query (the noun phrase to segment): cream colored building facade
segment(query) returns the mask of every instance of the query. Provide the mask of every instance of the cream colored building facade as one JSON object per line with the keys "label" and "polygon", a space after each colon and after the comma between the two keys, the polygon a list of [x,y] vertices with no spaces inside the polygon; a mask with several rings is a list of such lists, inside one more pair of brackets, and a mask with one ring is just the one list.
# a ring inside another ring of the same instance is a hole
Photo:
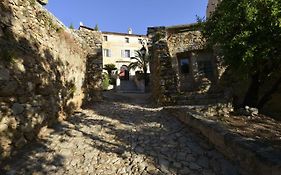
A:
{"label": "cream colored building facade", "polygon": [[[103,50],[103,66],[107,64],[114,64],[118,70],[118,72],[123,65],[127,66],[132,62],[131,57],[135,57],[135,52],[140,50],[143,46],[147,49],[147,45],[148,39],[146,35],[142,35],[132,34],[132,30],[129,29],[128,33],[105,32],[102,32],[103,40],[102,46]],[[134,70],[130,70],[130,75],[134,75],[135,71]]]}

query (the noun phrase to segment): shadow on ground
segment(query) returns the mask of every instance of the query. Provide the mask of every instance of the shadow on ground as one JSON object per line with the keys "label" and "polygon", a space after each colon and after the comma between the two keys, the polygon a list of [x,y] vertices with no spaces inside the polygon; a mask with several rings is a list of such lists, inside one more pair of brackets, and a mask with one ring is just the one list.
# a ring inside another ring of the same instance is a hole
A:
{"label": "shadow on ground", "polygon": [[[67,157],[52,148],[53,142],[51,137],[60,137],[57,147],[64,144],[68,145],[69,149],[73,149],[78,152],[85,152],[81,159],[87,155],[91,155],[91,153],[84,150],[87,146],[98,151],[99,161],[95,163],[90,162],[90,166],[96,166],[101,169],[100,163],[107,167],[112,165],[106,163],[106,159],[111,159],[111,155],[116,155],[120,159],[128,163],[123,165],[118,168],[125,168],[127,172],[134,174],[206,174],[239,174],[235,168],[201,138],[194,135],[177,120],[161,113],[161,108],[152,108],[144,103],[147,99],[145,95],[142,100],[135,100],[135,95],[125,94],[121,95],[121,98],[112,98],[113,94],[105,101],[87,106],[84,110],[77,112],[65,122],[54,127],[49,139],[31,146],[22,152],[17,158],[19,160],[14,159],[7,163],[18,174],[23,174],[37,172],[45,174],[65,174],[66,162]],[[74,148],[71,147],[71,142],[76,139],[80,139]],[[82,167],[88,166],[84,160],[80,162]],[[28,171],[20,171],[27,168],[29,166]],[[97,174],[95,173],[84,173],[85,174]],[[66,135],[69,139],[64,139]],[[45,153],[50,151],[50,155]]]}
{"label": "shadow on ground", "polygon": [[[34,142],[36,143],[29,144],[24,147],[19,151],[14,154],[11,159],[1,162],[0,167],[0,174],[28,174],[37,173],[39,172],[45,174],[50,174],[59,172],[57,167],[63,167],[64,157],[58,154],[53,150],[47,147],[45,142]],[[51,156],[47,157],[44,155],[48,152]],[[28,172],[27,172],[26,169],[32,170]]]}

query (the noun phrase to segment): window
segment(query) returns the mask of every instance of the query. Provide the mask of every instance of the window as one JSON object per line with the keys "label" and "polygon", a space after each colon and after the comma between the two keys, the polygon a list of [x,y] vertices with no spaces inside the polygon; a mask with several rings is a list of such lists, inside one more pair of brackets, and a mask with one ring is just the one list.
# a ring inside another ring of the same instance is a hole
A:
{"label": "window", "polygon": [[126,58],[130,58],[130,50],[125,50],[125,56]]}
{"label": "window", "polygon": [[127,36],[125,39],[126,44],[127,43],[129,43],[129,38]]}
{"label": "window", "polygon": [[104,49],[103,52],[103,56],[106,57],[111,57],[111,50],[109,49]]}
{"label": "window", "polygon": [[198,71],[201,73],[205,74],[205,76],[210,77],[213,75],[213,71],[212,62],[208,60],[204,61],[198,61]]}
{"label": "window", "polygon": [[103,40],[105,41],[108,41],[108,36],[103,36]]}
{"label": "window", "polygon": [[190,60],[187,58],[181,58],[183,59],[179,59],[180,66],[179,64],[180,68],[180,70],[182,74],[188,74],[190,72],[189,68],[190,70],[189,66],[190,68]]}
{"label": "window", "polygon": [[121,56],[124,58],[130,58],[131,57],[130,50],[122,50],[121,52]]}

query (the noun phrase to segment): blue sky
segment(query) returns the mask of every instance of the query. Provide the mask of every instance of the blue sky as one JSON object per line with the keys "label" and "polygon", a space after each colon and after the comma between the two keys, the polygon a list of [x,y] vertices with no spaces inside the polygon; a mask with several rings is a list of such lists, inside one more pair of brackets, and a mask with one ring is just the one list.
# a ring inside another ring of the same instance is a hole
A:
{"label": "blue sky", "polygon": [[147,27],[152,26],[166,26],[191,23],[196,21],[196,15],[201,17],[205,16],[207,4],[207,0],[79,0],[50,0],[46,8],[50,11],[67,26],[70,26],[71,22],[77,29],[81,20],[85,26],[94,27],[97,23],[101,31],[122,32],[126,32],[129,27],[133,28],[133,33],[140,34],[146,34]]}

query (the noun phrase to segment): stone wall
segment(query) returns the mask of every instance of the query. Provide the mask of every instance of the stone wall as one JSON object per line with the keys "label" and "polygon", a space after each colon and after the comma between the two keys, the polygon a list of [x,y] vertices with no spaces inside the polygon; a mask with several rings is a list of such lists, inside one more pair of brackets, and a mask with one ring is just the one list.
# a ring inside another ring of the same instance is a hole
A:
{"label": "stone wall", "polygon": [[148,36],[152,43],[148,48],[151,57],[150,66],[151,77],[150,78],[150,84],[151,88],[152,98],[155,103],[159,105],[166,105],[175,103],[173,96],[177,91],[177,79],[175,70],[172,67],[172,58],[169,51],[167,39],[167,33],[165,27],[158,27],[154,28],[148,28]]}
{"label": "stone wall", "polygon": [[87,60],[86,75],[84,84],[85,94],[87,98],[85,98],[84,104],[95,101],[100,101],[102,96],[101,94],[102,92],[102,71],[103,71],[102,67],[103,63],[102,46],[102,33],[86,27],[80,26],[79,30],[76,30],[75,33],[83,39],[87,44],[90,48],[88,56],[87,55]]}
{"label": "stone wall", "polygon": [[189,51],[198,50],[202,50],[204,47],[204,41],[202,37],[201,33],[196,25],[197,24],[192,24],[188,25],[176,26],[168,27],[166,28],[168,37],[168,43],[170,52],[173,57],[176,57],[176,54],[179,53]]}
{"label": "stone wall", "polygon": [[48,0],[37,0],[40,4],[44,5],[48,4]]}
{"label": "stone wall", "polygon": [[[203,113],[194,110],[195,108],[191,106],[187,107],[177,106],[179,107],[165,107],[162,111],[172,116],[177,118],[189,127],[193,128],[207,138],[210,143],[214,145],[217,150],[224,154],[227,158],[233,162],[237,163],[245,172],[245,174],[266,175],[279,175],[281,171],[281,156],[280,149],[273,147],[270,144],[262,143],[267,141],[260,142],[259,139],[254,139],[247,137],[241,135],[232,131],[228,128],[220,123],[206,118]],[[229,112],[228,109],[231,106],[226,106],[222,105],[217,107],[221,108],[221,114],[224,115]]]}
{"label": "stone wall", "polygon": [[[156,27],[148,29],[148,37],[150,38],[151,42],[149,49],[151,56],[151,86],[153,98],[158,104],[175,103],[180,95],[181,97],[183,93],[196,94],[208,93],[217,88],[214,88],[217,82],[218,72],[216,58],[211,50],[207,50],[203,47],[205,42],[202,36],[197,24],[192,24],[188,25],[184,25],[168,27]],[[207,76],[199,71],[198,61],[205,61],[209,59],[212,69],[211,76]],[[180,71],[180,58],[188,58],[190,64],[189,66],[190,72],[185,74]]]}
{"label": "stone wall", "polygon": [[[215,81],[217,76],[217,67],[215,63],[215,58],[212,51],[204,49],[205,42],[197,25],[195,24],[186,25],[167,27],[168,43],[169,51],[172,57],[173,63],[172,61],[173,67],[177,72],[178,82],[178,87],[180,91],[199,92],[199,93],[206,92],[210,89],[211,81]],[[207,59],[211,61],[213,71],[213,75],[211,77],[207,77],[200,72],[199,73],[198,61],[203,61]],[[191,67],[189,74],[181,74],[179,67],[179,60],[181,57],[185,57],[189,58]]]}
{"label": "stone wall", "polygon": [[44,129],[54,123],[63,119],[81,106],[84,98],[85,79],[86,65],[88,55],[95,55],[96,51],[91,50],[87,43],[76,34],[63,25],[51,14],[47,11],[35,0],[5,0],[0,2],[0,110],[0,159],[7,157],[15,150],[19,149],[29,141],[42,137],[44,133]]}

